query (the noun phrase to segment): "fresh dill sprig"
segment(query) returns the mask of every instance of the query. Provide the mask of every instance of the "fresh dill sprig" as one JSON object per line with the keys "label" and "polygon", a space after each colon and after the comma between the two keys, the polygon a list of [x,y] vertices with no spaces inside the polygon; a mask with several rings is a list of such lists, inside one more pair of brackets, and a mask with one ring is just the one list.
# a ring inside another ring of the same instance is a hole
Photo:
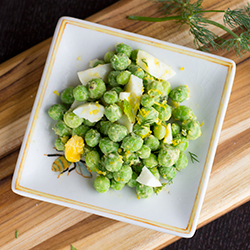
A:
{"label": "fresh dill sprig", "polygon": [[[175,21],[181,25],[186,24],[190,27],[189,33],[194,36],[194,43],[197,48],[208,51],[210,46],[215,50],[223,49],[230,50],[234,50],[238,56],[250,51],[250,4],[248,3],[244,8],[233,10],[228,9],[226,10],[203,10],[202,5],[203,0],[198,0],[191,4],[189,0],[154,0],[157,2],[161,2],[163,6],[162,10],[165,15],[164,17],[156,18],[151,17],[135,16],[134,15],[128,16],[128,19],[135,20],[154,22],[171,21]],[[224,13],[223,19],[224,25],[204,17],[204,14],[209,12],[219,12]],[[208,25],[212,25],[224,30],[224,31],[230,35],[230,38],[226,39],[221,38],[210,30],[208,29]],[[238,28],[238,32],[231,31]],[[175,14],[179,13],[179,15]]]}
{"label": "fresh dill sprig", "polygon": [[199,162],[198,157],[197,155],[189,151],[187,152],[189,153],[192,163],[194,163],[194,161]]}

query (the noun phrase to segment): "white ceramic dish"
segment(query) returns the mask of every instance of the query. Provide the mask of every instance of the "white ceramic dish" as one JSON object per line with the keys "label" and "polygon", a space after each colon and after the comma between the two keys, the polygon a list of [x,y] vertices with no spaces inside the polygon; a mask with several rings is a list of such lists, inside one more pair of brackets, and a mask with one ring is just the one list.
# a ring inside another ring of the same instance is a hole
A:
{"label": "white ceramic dish", "polygon": [[[58,22],[45,66],[44,71],[22,145],[13,178],[12,188],[15,193],[32,198],[77,209],[156,230],[184,237],[190,237],[194,234],[205,193],[222,125],[230,95],[236,68],[235,63],[231,60],[147,37],[68,17],[62,17]],[[58,174],[51,171],[51,166],[54,158],[47,157],[43,154],[54,153],[53,145],[55,137],[51,129],[55,124],[47,114],[48,108],[53,104],[59,102],[59,97],[54,94],[55,89],[59,92],[68,86],[80,84],[77,76],[77,72],[88,68],[89,61],[96,58],[102,58],[107,50],[113,49],[115,44],[121,42],[131,45],[134,49],[140,48],[169,64],[178,73],[169,81],[173,87],[180,84],[188,84],[192,97],[185,103],[191,107],[200,122],[204,121],[202,128],[202,137],[190,143],[189,150],[198,155],[200,161],[193,164],[190,162],[187,168],[177,174],[173,184],[169,186],[168,190],[144,200],[138,200],[133,190],[127,187],[120,191],[111,191],[104,194],[100,194],[94,190],[93,185],[94,178],[90,179],[83,178],[74,171],[57,179]],[[184,70],[179,69],[184,66]]]}

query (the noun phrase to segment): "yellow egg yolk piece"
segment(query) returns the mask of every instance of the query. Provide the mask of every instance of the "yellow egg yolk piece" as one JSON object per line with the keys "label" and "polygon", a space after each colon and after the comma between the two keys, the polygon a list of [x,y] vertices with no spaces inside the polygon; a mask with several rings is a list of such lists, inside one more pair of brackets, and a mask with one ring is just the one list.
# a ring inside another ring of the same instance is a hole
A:
{"label": "yellow egg yolk piece", "polygon": [[65,145],[65,158],[70,162],[76,162],[80,161],[82,155],[84,151],[84,141],[82,137],[75,135],[69,139]]}

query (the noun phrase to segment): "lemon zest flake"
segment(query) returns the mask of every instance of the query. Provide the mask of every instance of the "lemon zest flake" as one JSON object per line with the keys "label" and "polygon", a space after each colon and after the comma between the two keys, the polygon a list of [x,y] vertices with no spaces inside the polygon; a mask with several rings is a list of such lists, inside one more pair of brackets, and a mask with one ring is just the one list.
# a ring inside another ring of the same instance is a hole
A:
{"label": "lemon zest flake", "polygon": [[60,96],[59,92],[56,90],[55,89],[54,94],[57,94],[55,95]]}

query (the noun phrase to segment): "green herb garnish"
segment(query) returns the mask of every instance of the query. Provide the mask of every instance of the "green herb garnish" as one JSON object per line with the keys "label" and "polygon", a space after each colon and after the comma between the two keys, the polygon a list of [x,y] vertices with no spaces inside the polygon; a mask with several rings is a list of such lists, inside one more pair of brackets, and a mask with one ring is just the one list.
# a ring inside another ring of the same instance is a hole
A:
{"label": "green herb garnish", "polygon": [[[127,19],[154,22],[159,22],[173,20],[181,24],[181,25],[186,24],[190,26],[189,32],[194,36],[194,43],[196,47],[202,50],[209,51],[209,45],[215,50],[223,49],[230,50],[234,50],[238,56],[250,51],[250,5],[249,3],[243,8],[235,10],[203,10],[201,5],[202,5],[203,0],[199,0],[193,3],[188,0],[154,0],[157,2],[162,2],[164,6],[161,11],[165,11],[166,17],[157,18],[138,16],[130,15]],[[204,14],[210,12],[219,12],[224,13],[223,19],[224,25],[204,17]],[[220,37],[208,29],[208,25],[212,25],[224,30],[224,31],[230,35],[230,38],[226,39]],[[171,14],[179,13],[179,15],[171,15]],[[238,29],[233,31],[230,29]]]}
{"label": "green herb garnish", "polygon": [[141,59],[141,60],[148,68],[148,64],[146,60],[147,59]]}
{"label": "green herb garnish", "polygon": [[71,246],[71,250],[77,250],[72,244]]}
{"label": "green herb garnish", "polygon": [[15,232],[15,237],[17,240],[19,232],[17,229]]}
{"label": "green herb garnish", "polygon": [[192,163],[194,163],[194,161],[199,162],[198,157],[197,155],[189,151],[190,152],[188,152],[191,158]]}

